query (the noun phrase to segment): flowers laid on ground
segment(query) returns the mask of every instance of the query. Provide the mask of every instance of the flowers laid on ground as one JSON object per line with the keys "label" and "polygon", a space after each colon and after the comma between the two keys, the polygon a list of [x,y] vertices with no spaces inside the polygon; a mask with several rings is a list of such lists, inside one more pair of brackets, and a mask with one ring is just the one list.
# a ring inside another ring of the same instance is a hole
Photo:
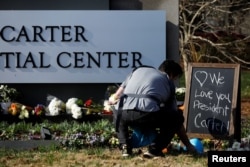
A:
{"label": "flowers laid on ground", "polygon": [[60,114],[65,111],[66,105],[65,107],[65,103],[61,100],[55,97],[55,98],[52,99],[49,104],[47,110],[46,114],[50,116],[56,116]]}
{"label": "flowers laid on ground", "polygon": [[82,109],[81,107],[83,104],[82,100],[77,98],[70,98],[66,103],[66,110],[67,114],[72,114],[72,117],[76,119],[82,118]]}
{"label": "flowers laid on ground", "polygon": [[29,118],[29,116],[32,110],[32,108],[24,105],[22,105],[21,110],[19,116],[20,120],[21,119]]}
{"label": "flowers laid on ground", "polygon": [[78,119],[82,118],[82,114],[83,116],[82,112],[82,108],[76,104],[73,104],[72,107],[72,117],[76,119]]}
{"label": "flowers laid on ground", "polygon": [[28,106],[18,103],[11,103],[11,105],[8,111],[11,115],[16,116],[17,116],[21,119],[29,118],[30,115],[32,111],[32,108]]}
{"label": "flowers laid on ground", "polygon": [[41,104],[37,104],[37,107],[36,105],[33,111],[33,114],[37,116],[41,116],[45,114],[46,110],[46,107],[45,106]]}
{"label": "flowers laid on ground", "polygon": [[86,113],[87,115],[92,114],[101,114],[101,113],[103,110],[103,105],[102,105],[98,103],[94,102],[92,98],[90,98],[84,102],[84,107],[82,108],[86,110]]}
{"label": "flowers laid on ground", "polygon": [[39,104],[35,107],[34,108],[20,103],[14,102],[12,102],[8,110],[8,113],[12,115],[12,116],[16,116],[20,119],[26,119],[30,118],[31,115],[37,116],[41,116],[45,114],[46,110],[46,107],[43,105]]}
{"label": "flowers laid on ground", "polygon": [[10,102],[16,99],[18,95],[18,91],[14,88],[9,88],[8,85],[0,85],[0,102]]}
{"label": "flowers laid on ground", "polygon": [[72,112],[72,107],[73,105],[77,105],[78,98],[71,98],[67,100],[66,105],[66,112],[67,114],[71,114]]}
{"label": "flowers laid on ground", "polygon": [[52,97],[47,106],[42,104],[38,104],[34,107],[32,108],[26,105],[16,102],[11,103],[10,107],[8,109],[8,113],[14,116],[18,116],[20,119],[24,119],[29,118],[30,115],[39,116],[45,116],[43,115],[50,116],[57,116],[63,114],[67,114],[71,115],[75,119],[80,119],[84,116],[82,115],[97,114],[101,114],[104,112],[104,108],[103,104],[95,103],[91,98],[84,101],[81,99],[74,97],[68,99],[65,104],[63,100],[61,100],[55,97]]}
{"label": "flowers laid on ground", "polygon": [[78,119],[82,118],[84,114],[85,115],[96,114],[101,114],[103,111],[103,105],[98,103],[94,102],[92,98],[90,98],[85,101],[84,101],[81,99],[74,97],[70,98],[69,98],[65,104],[65,109],[67,114],[71,114],[73,118]]}
{"label": "flowers laid on ground", "polygon": [[9,114],[8,113],[14,116],[18,116],[20,119],[24,119],[29,118],[30,115],[39,116],[44,116],[42,115],[51,116],[57,116],[61,114],[71,114],[73,118],[78,119],[82,118],[83,115],[96,114],[112,114],[111,107],[108,103],[104,103],[104,104],[97,103],[91,98],[90,98],[85,101],[81,99],[74,97],[70,98],[65,102],[58,98],[53,96],[49,96],[47,97],[48,105],[38,104],[32,108],[28,106],[15,101],[12,101],[17,98],[18,93],[16,89],[12,88],[9,88],[8,85],[0,85],[0,102],[9,102],[9,103],[6,107],[2,107],[2,104],[0,110],[1,111],[7,111],[2,113],[7,114]]}
{"label": "flowers laid on ground", "polygon": [[[42,115],[51,116],[57,116],[61,114],[71,114],[73,118],[78,119],[82,118],[83,115],[96,114],[112,114],[112,110],[111,106],[107,103],[105,102],[101,104],[102,103],[97,103],[91,98],[90,98],[85,101],[79,98],[74,97],[70,98],[65,102],[58,98],[50,95],[47,98],[48,105],[38,104],[32,108],[32,113],[28,113],[37,116],[44,116]],[[9,113],[14,116],[20,116],[21,119],[28,118],[28,114],[25,108],[26,105],[23,105],[23,109],[22,110],[22,105],[18,102],[12,100],[16,99],[16,98],[18,94],[17,90],[13,88],[9,88],[8,85],[0,85],[0,102],[5,102],[10,101],[8,105],[3,105],[4,107],[1,106],[0,111],[7,111],[1,113],[5,114]],[[12,106],[9,105],[13,102]],[[110,94],[112,92],[109,92],[109,96]]]}
{"label": "flowers laid on ground", "polygon": [[101,113],[103,110],[103,106],[101,104],[95,103],[92,99],[92,98],[86,100],[85,102],[81,99],[79,99],[74,97],[69,99],[68,99],[66,103],[66,110],[67,114],[72,114],[72,117],[76,119],[78,119],[82,118],[83,115],[97,114],[101,114]]}
{"label": "flowers laid on ground", "polygon": [[9,109],[10,110],[8,110],[11,115],[15,116],[20,113],[21,108],[21,104],[17,103],[11,103],[11,105]]}
{"label": "flowers laid on ground", "polygon": [[85,107],[89,108],[93,106],[93,100],[91,98],[87,100],[84,104]]}
{"label": "flowers laid on ground", "polygon": [[179,87],[181,88],[176,88],[176,93],[175,91],[176,95],[176,99],[179,101],[184,101],[185,97],[186,88],[184,87]]}

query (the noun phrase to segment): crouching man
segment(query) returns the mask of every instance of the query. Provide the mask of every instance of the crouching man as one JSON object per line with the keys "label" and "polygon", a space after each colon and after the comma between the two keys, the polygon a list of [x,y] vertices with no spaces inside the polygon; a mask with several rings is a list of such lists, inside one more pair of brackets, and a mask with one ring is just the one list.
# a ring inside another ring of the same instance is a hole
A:
{"label": "crouching man", "polygon": [[122,152],[123,157],[129,156],[132,152],[132,148],[129,136],[129,127],[151,131],[153,129],[159,128],[159,132],[153,142],[148,146],[148,151],[142,155],[147,158],[152,158],[156,156],[162,156],[162,150],[167,147],[176,133],[179,134],[178,135],[189,151],[195,152],[194,146],[190,143],[185,131],[183,124],[184,122],[184,117],[182,112],[178,110],[175,95],[175,89],[174,80],[181,76],[183,73],[181,66],[177,63],[171,60],[164,60],[158,69],[148,66],[142,66],[132,71],[123,82],[110,100],[110,103],[115,104],[116,102],[116,112],[114,112],[114,117],[116,129]]}

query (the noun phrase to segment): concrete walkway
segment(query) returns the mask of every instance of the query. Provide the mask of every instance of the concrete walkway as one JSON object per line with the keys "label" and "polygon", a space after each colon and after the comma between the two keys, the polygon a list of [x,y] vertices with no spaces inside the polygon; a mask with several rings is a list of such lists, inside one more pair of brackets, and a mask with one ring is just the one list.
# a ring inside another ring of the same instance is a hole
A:
{"label": "concrete walkway", "polygon": [[6,149],[23,150],[28,150],[35,149],[41,147],[45,147],[58,146],[60,145],[59,141],[51,140],[29,140],[27,141],[0,141],[0,149]]}

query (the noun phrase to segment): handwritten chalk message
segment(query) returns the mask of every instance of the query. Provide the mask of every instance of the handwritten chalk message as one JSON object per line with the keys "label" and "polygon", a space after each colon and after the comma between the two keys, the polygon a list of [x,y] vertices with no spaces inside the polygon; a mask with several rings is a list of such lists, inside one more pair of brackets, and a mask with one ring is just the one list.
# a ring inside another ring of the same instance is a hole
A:
{"label": "handwritten chalk message", "polygon": [[234,80],[234,69],[222,68],[217,69],[215,68],[193,68],[191,78],[189,105],[188,126],[188,130],[194,133],[206,133],[218,135],[229,135],[231,113],[232,109],[233,86]]}

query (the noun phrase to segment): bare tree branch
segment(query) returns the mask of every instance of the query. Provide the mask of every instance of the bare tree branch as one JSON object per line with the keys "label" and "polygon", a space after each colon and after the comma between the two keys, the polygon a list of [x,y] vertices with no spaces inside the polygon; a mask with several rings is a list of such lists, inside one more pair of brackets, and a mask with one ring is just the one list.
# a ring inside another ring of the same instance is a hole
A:
{"label": "bare tree branch", "polygon": [[210,62],[233,63],[240,63],[243,68],[250,69],[250,57],[249,59],[250,51],[249,47],[250,41],[250,2],[247,0],[227,0],[229,1],[221,0],[180,0],[180,40],[180,53],[182,57],[184,65],[184,69],[187,70],[187,64],[190,62]]}

